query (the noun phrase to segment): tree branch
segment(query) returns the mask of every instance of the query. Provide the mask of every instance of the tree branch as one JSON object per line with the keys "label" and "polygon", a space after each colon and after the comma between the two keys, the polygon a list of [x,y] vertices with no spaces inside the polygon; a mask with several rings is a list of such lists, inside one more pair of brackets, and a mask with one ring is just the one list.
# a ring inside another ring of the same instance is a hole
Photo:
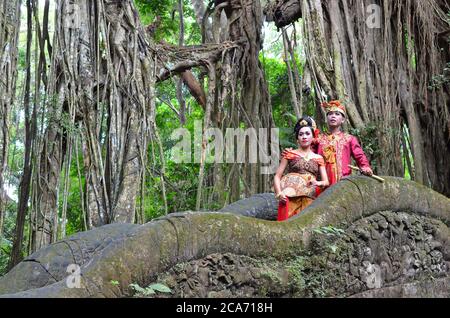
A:
{"label": "tree branch", "polygon": [[228,50],[239,47],[242,41],[233,42],[228,41],[220,44],[210,44],[206,45],[178,47],[163,43],[156,45],[155,52],[158,57],[157,74],[157,83],[168,79],[173,76],[195,67],[205,66],[209,63],[215,63]]}

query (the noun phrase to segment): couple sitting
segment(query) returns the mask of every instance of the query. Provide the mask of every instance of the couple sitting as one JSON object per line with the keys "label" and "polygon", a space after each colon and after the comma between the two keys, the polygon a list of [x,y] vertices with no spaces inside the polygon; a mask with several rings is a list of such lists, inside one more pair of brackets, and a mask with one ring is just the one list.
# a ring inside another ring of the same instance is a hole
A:
{"label": "couple sitting", "polygon": [[[274,179],[274,187],[276,196],[279,200],[278,221],[283,221],[297,214],[309,205],[321,192],[325,188],[338,182],[341,178],[351,175],[351,156],[355,160],[362,173],[369,176],[373,174],[369,162],[355,136],[343,132],[341,127],[346,118],[346,111],[344,106],[338,101],[331,102],[322,104],[326,111],[328,128],[328,133],[319,133],[313,118],[306,116],[299,120],[295,127],[294,132],[300,148],[296,150],[290,149],[283,150],[281,162]],[[289,173],[283,176],[286,167]]]}

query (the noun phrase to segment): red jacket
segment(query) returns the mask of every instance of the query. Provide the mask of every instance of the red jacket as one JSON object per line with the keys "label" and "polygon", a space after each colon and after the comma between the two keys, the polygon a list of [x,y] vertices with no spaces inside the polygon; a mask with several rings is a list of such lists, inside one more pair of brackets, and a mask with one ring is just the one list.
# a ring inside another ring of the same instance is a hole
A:
{"label": "red jacket", "polygon": [[370,167],[370,164],[356,137],[346,133],[342,132],[336,135],[328,134],[320,134],[317,139],[316,146],[317,153],[323,156],[325,160],[327,173],[330,184],[331,185],[337,182],[343,177],[351,175],[352,171],[348,166],[351,162],[351,157],[355,160],[359,168],[363,168]]}

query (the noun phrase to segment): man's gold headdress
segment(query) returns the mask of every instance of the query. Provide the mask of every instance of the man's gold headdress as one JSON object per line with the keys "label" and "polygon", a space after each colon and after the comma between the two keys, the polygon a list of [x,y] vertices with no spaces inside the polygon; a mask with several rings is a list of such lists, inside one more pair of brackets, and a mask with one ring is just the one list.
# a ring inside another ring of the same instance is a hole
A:
{"label": "man's gold headdress", "polygon": [[327,114],[330,112],[335,111],[339,112],[345,116],[346,116],[346,109],[345,107],[340,101],[336,100],[335,101],[325,102],[321,104]]}

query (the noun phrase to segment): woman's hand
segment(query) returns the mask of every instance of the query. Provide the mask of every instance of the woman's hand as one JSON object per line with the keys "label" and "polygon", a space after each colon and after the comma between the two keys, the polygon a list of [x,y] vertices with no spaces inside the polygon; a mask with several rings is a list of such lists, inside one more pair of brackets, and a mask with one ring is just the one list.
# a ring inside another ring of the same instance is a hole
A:
{"label": "woman's hand", "polygon": [[280,193],[275,196],[277,200],[278,199],[281,202],[286,202],[287,198],[285,194],[282,192]]}
{"label": "woman's hand", "polygon": [[324,182],[315,180],[313,180],[309,182],[310,186],[321,187],[325,186],[324,185]]}
{"label": "woman's hand", "polygon": [[289,156],[287,155],[295,149],[292,148],[287,148],[283,150],[281,154],[282,158],[287,157],[285,156]]}

